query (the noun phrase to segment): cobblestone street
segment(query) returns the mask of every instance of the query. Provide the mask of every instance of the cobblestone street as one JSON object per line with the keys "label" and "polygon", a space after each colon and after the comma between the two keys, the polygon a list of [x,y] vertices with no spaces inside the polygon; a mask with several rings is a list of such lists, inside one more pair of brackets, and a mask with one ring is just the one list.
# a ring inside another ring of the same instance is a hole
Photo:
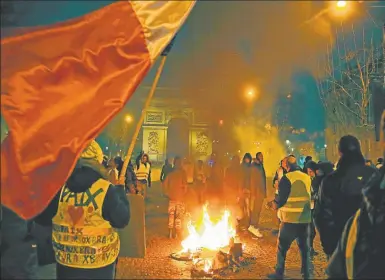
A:
{"label": "cobblestone street", "polygon": [[[134,259],[122,258],[119,260],[117,276],[120,279],[182,279],[191,278],[190,271],[191,263],[176,261],[168,257],[172,253],[181,250],[180,240],[169,240],[167,237],[167,198],[162,198],[159,183],[155,183],[153,187],[148,193],[148,200],[146,210],[147,216],[146,220],[147,254],[144,259]],[[254,239],[247,235],[242,239],[246,245],[246,251],[257,258],[256,263],[244,268],[240,271],[224,277],[231,279],[265,279],[267,274],[272,273],[275,263],[276,236],[271,233],[271,229],[275,229],[274,213],[263,208],[262,217],[261,215],[264,238],[260,239]],[[295,279],[301,278],[300,271],[300,255],[296,244],[293,244],[287,256],[286,269],[286,275],[288,278]],[[314,271],[314,279],[325,279],[326,256],[322,252],[318,238],[316,238],[315,244],[315,248],[320,254],[313,259]]]}

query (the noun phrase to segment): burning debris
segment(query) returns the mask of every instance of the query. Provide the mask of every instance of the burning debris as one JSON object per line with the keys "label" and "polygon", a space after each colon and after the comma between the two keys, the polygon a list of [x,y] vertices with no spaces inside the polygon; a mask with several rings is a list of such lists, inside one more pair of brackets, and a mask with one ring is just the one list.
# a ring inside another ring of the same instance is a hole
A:
{"label": "burning debris", "polygon": [[244,252],[245,246],[237,238],[235,230],[229,222],[230,212],[226,209],[221,219],[216,223],[212,222],[207,210],[207,204],[203,208],[203,217],[202,230],[198,231],[191,220],[188,224],[188,230],[189,234],[187,238],[183,240],[181,244],[183,248],[180,252],[171,254],[171,258],[182,261],[192,261],[191,276],[195,278],[222,276],[230,272],[237,272],[242,267],[254,262],[255,257],[246,257]]}

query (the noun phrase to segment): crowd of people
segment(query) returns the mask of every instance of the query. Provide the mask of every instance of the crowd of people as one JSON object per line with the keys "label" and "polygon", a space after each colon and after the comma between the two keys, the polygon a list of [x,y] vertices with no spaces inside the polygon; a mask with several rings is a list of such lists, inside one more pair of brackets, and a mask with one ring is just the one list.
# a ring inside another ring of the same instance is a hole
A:
{"label": "crowd of people", "polygon": [[[385,268],[382,262],[385,258],[385,168],[380,158],[376,167],[367,163],[362,154],[359,141],[354,137],[349,135],[341,138],[339,145],[340,158],[336,166],[329,162],[316,162],[307,157],[303,168],[299,167],[295,155],[289,155],[281,160],[272,182],[275,193],[273,200],[267,201],[267,180],[264,165],[264,155],[259,151],[254,158],[247,152],[241,160],[236,154],[226,169],[214,153],[207,162],[178,157],[166,160],[160,175],[164,194],[169,199],[168,214],[169,238],[181,237],[185,213],[191,210],[186,203],[189,191],[195,192],[199,206],[208,203],[221,209],[225,206],[230,209],[239,233],[248,231],[257,239],[264,238],[260,228],[260,216],[263,206],[275,212],[279,226],[277,242],[277,261],[274,273],[267,277],[280,279],[284,277],[286,255],[293,241],[297,241],[302,261],[301,271],[305,280],[312,277],[311,257],[317,254],[313,246],[314,237],[319,234],[323,250],[329,259],[328,274],[330,278],[384,278]],[[119,156],[109,160],[103,156],[101,147],[94,140],[83,152],[70,177],[45,210],[32,221],[37,224],[52,227],[52,243],[53,257],[57,267],[57,279],[86,278],[114,279],[120,247],[118,230],[127,226],[131,215],[127,193],[145,196],[151,185],[151,165],[148,155],[142,152],[133,163],[129,162],[123,176],[123,161]],[[17,220],[17,215],[3,208],[3,223],[16,224],[27,231],[25,238],[21,243],[11,226],[2,228],[2,276],[9,278],[21,277],[26,279],[33,278],[31,245],[34,241],[30,234],[30,221]],[[14,263],[16,259],[25,261],[21,266]],[[20,255],[22,249],[28,253]]]}
{"label": "crowd of people", "polygon": [[[268,277],[280,279],[284,277],[286,255],[293,241],[297,240],[302,260],[301,273],[306,280],[312,277],[311,257],[320,254],[313,247],[315,237],[318,232],[323,250],[330,262],[328,272],[330,277],[349,277],[353,275],[357,278],[363,277],[376,278],[385,276],[384,267],[378,264],[378,259],[383,259],[385,250],[384,241],[380,240],[381,233],[385,236],[384,219],[385,213],[380,211],[384,206],[384,194],[379,185],[384,176],[383,158],[379,158],[376,165],[368,165],[362,154],[358,138],[348,135],[341,138],[339,145],[340,159],[336,165],[327,161],[314,162],[311,156],[306,157],[303,169],[299,166],[295,155],[290,155],[282,159],[273,179],[274,199],[265,204],[266,208],[276,211],[279,223],[276,271]],[[250,153],[246,153],[241,161],[237,155],[233,157],[228,167],[224,168],[214,153],[206,164],[201,160],[192,165],[190,159],[175,158],[173,164],[167,159],[162,169],[161,178],[165,195],[169,196],[169,219],[168,224],[170,238],[180,235],[182,221],[186,211],[186,195],[192,188],[198,196],[200,204],[208,203],[215,204],[218,200],[235,214],[238,233],[247,230],[255,237],[262,238],[263,236],[259,228],[261,210],[267,197],[266,175],[263,163],[263,154],[258,152],[254,159]],[[361,232],[366,232],[368,236],[363,236],[358,250],[362,251],[360,257],[350,261],[352,267],[363,266],[352,273],[347,266],[349,261],[340,261],[347,258],[344,253],[348,249],[353,256],[351,241],[347,236],[349,228],[357,219],[357,214],[365,212],[367,216],[369,210],[373,217],[366,221],[366,228],[362,228]],[[380,225],[376,232],[371,232],[371,223]],[[374,259],[369,266],[367,258]],[[383,196],[375,197],[373,193],[378,193]]]}

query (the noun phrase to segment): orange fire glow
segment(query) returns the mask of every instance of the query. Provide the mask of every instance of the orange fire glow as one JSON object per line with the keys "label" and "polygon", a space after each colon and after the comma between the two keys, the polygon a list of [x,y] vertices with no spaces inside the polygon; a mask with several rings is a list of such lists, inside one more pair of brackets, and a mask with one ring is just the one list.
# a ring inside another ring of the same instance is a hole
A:
{"label": "orange fire glow", "polygon": [[[207,210],[207,204],[203,208],[203,221],[201,230],[197,230],[197,228],[192,224],[192,220],[188,222],[188,231],[189,235],[182,242],[183,252],[195,253],[202,248],[208,249],[209,250],[216,251],[224,247],[228,246],[231,238],[235,237],[236,233],[235,229],[232,226],[229,221],[231,213],[226,209],[220,220],[216,224],[212,221]],[[206,265],[211,266],[211,263]]]}

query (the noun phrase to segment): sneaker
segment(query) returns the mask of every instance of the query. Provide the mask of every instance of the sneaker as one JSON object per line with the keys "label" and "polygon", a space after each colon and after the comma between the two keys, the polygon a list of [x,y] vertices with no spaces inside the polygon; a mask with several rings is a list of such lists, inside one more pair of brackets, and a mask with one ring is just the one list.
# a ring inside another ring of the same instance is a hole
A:
{"label": "sneaker", "polygon": [[248,231],[254,235],[255,236],[259,238],[261,238],[264,236],[260,233],[259,229],[254,227],[255,226],[250,226],[248,229]]}
{"label": "sneaker", "polygon": [[276,273],[271,273],[273,274],[268,274],[267,277],[269,279],[284,279],[284,276]]}

